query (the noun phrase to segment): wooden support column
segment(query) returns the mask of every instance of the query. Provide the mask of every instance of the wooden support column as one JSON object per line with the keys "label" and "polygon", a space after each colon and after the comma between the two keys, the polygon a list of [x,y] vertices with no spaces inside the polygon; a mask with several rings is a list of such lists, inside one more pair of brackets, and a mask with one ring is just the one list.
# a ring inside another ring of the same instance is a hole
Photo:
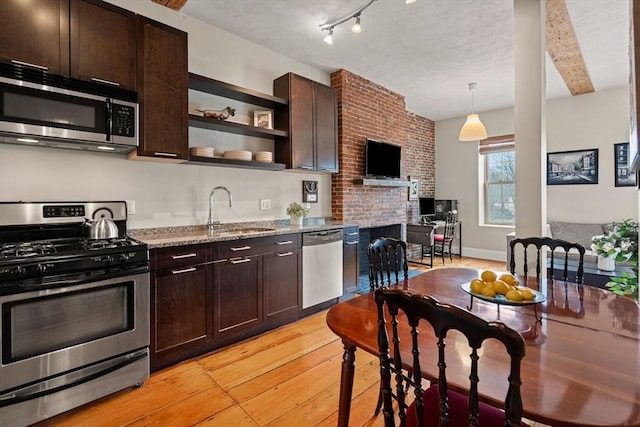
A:
{"label": "wooden support column", "polygon": [[[546,109],[545,91],[546,87],[545,68],[545,0],[514,0],[514,117],[516,168],[516,237],[543,236],[546,229]],[[516,258],[516,264],[521,267],[524,260]]]}

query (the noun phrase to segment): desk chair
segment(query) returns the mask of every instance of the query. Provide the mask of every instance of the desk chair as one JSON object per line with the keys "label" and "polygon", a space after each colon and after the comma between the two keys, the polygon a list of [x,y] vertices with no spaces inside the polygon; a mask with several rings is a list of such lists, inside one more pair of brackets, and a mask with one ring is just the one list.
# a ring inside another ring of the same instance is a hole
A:
{"label": "desk chair", "polygon": [[[532,246],[536,247],[536,278],[540,278],[542,269],[541,264],[541,252],[546,246],[549,250],[551,278],[555,279],[554,259],[558,255],[564,257],[564,267],[560,279],[564,281],[568,280],[569,251],[573,249],[576,251],[579,257],[577,270],[575,279],[575,283],[582,284],[584,272],[584,259],[585,249],[582,245],[558,239],[554,239],[546,237],[531,237],[527,238],[515,238],[510,243],[510,249],[511,253],[510,260],[510,273],[515,274],[516,267],[514,250],[517,245],[523,246],[524,263],[523,268],[525,277],[528,272],[527,247]],[[561,249],[561,251],[556,251],[556,249]]]}
{"label": "desk chair", "polygon": [[[394,426],[394,406],[391,398],[396,397],[399,417],[401,426],[418,427],[444,425],[445,419],[451,427],[479,425],[484,426],[523,425],[521,421],[523,409],[520,391],[521,379],[520,370],[521,362],[525,354],[525,341],[519,333],[500,322],[487,322],[460,307],[441,303],[429,295],[415,295],[402,290],[393,290],[383,287],[376,290],[375,295],[378,311],[378,341],[385,427]],[[511,359],[509,377],[503,379],[508,386],[504,404],[505,411],[478,400],[478,363],[480,359],[478,352],[486,339],[496,339],[505,346],[505,359]],[[449,330],[456,330],[465,335],[471,348],[469,396],[449,389],[446,376],[445,339]],[[437,353],[438,378],[429,378],[434,384],[424,390],[422,382],[419,353],[429,351]],[[411,360],[404,361],[398,347],[400,342],[398,322],[408,322],[411,329]],[[414,387],[415,400],[409,404],[407,400],[406,383]],[[391,324],[392,340],[388,338],[387,321]],[[407,366],[411,366],[410,375],[405,372]],[[432,332],[437,339],[437,344],[430,336]],[[425,332],[418,333],[419,324]],[[396,382],[392,390],[392,376]],[[421,337],[426,339],[419,343]]]}
{"label": "desk chair", "polygon": [[447,211],[443,234],[434,234],[434,252],[442,257],[443,266],[446,262],[444,257],[446,252],[445,247],[447,249],[451,262],[452,260],[452,245],[455,235],[455,229],[457,224],[458,216],[457,210]]}
{"label": "desk chair", "polygon": [[403,280],[408,279],[407,247],[406,242],[398,239],[387,237],[381,237],[369,244],[367,251],[369,266],[369,270],[370,290],[373,291],[380,286],[398,283],[400,271],[403,273]]}

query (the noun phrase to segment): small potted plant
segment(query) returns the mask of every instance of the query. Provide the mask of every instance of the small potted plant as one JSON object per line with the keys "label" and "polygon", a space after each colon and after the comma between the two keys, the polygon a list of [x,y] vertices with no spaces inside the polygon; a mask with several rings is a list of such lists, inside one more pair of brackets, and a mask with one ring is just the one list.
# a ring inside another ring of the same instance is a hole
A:
{"label": "small potted plant", "polygon": [[291,225],[296,225],[301,227],[303,219],[309,213],[309,209],[296,202],[292,202],[287,208],[286,212],[290,217]]}

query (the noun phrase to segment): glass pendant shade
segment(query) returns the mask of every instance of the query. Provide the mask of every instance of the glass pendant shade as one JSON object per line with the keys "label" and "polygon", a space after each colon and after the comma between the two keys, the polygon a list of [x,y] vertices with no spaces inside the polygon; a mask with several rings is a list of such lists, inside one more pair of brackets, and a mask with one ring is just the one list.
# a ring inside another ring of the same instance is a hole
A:
{"label": "glass pendant shade", "polygon": [[487,138],[487,131],[485,127],[479,118],[478,114],[472,114],[467,115],[467,119],[460,131],[459,136],[459,141],[478,141]]}

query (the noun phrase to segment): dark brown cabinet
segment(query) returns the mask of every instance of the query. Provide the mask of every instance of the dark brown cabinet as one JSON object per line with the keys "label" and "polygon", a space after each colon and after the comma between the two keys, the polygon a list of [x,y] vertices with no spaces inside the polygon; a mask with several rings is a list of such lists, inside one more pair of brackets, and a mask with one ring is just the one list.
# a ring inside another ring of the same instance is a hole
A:
{"label": "dark brown cabinet", "polygon": [[188,76],[187,33],[139,15],[137,15],[138,49],[138,88],[140,108],[140,140],[138,150],[131,153],[130,158],[141,156],[180,162],[188,160]]}
{"label": "dark brown cabinet", "polygon": [[212,346],[213,334],[213,285],[211,265],[206,263],[207,245],[195,245],[154,250],[151,255],[153,274],[152,278],[151,349],[151,366],[154,371],[208,350]]}
{"label": "dark brown cabinet", "polygon": [[291,248],[263,255],[263,279],[265,322],[270,323],[281,324],[297,320],[300,303],[301,265],[301,250],[296,248]]}
{"label": "dark brown cabinet", "polygon": [[4,0],[0,6],[0,56],[6,60],[61,75],[120,87],[130,90],[136,90],[136,47],[135,14],[105,2],[97,0],[38,0],[37,13],[31,3],[18,0]]}
{"label": "dark brown cabinet", "polygon": [[356,227],[346,227],[344,230],[343,253],[343,290],[344,294],[354,293],[357,289],[359,282],[359,227],[355,226]]}
{"label": "dark brown cabinet", "polygon": [[214,338],[220,343],[235,341],[268,329],[297,319],[300,302],[301,264],[299,234],[288,234],[284,235],[220,242],[214,246],[214,290],[215,312],[214,325],[215,333]]}
{"label": "dark brown cabinet", "polygon": [[288,112],[281,107],[276,110],[275,119],[275,126],[279,129],[288,129],[288,137],[279,139],[275,147],[275,162],[286,164],[288,168],[310,170],[325,172],[338,172],[337,104],[335,90],[330,87],[294,74],[288,73],[274,80],[274,95],[289,100]]}

